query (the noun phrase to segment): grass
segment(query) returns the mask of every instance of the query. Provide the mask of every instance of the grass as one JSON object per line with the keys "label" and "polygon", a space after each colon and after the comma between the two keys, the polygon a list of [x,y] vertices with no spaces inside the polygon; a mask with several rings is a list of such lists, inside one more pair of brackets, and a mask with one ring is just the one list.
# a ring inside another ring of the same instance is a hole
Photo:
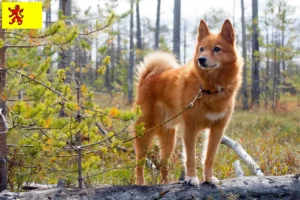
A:
{"label": "grass", "polygon": [[[237,109],[234,113],[231,121],[226,130],[225,134],[242,145],[242,146],[254,159],[266,175],[279,175],[300,173],[300,117],[299,113],[300,109],[295,98],[289,96],[282,99],[277,111],[258,109],[257,108],[250,111],[244,111]],[[135,156],[132,150],[132,142],[123,145],[130,151],[128,152],[109,153],[104,155],[99,154],[100,162],[94,162],[95,166],[90,168],[85,176],[95,174],[105,170],[121,166],[123,169],[113,170],[109,171],[100,175],[88,178],[86,182],[92,184],[102,184],[125,185],[134,184],[135,178],[134,168],[129,166],[133,166],[135,162]],[[223,179],[235,177],[233,166],[234,161],[239,159],[235,152],[224,145],[221,145],[217,154],[214,166],[214,175],[220,179]],[[125,102],[126,97],[121,93],[116,93],[112,95],[106,93],[104,94],[95,94],[95,101],[101,108],[114,107],[118,107],[122,110],[128,110],[132,107]],[[177,181],[183,168],[180,157],[181,153],[180,140],[177,140],[176,148],[173,155],[170,160],[170,168],[169,177],[171,182]],[[201,159],[203,145],[203,134],[198,134],[196,154],[198,177],[203,181]],[[154,169],[146,168],[145,176],[147,184],[158,184],[160,181],[159,171]],[[159,149],[155,144],[149,156],[152,160],[159,159]],[[45,177],[55,181],[57,180],[56,174],[47,174]],[[247,176],[251,175],[250,170],[241,162],[244,170]],[[10,139],[18,141],[17,135],[11,135]],[[71,186],[77,185],[76,180],[70,180]],[[114,123],[113,129],[118,130],[118,123]],[[19,174],[24,173],[27,169],[23,167]],[[19,175],[12,171],[12,176]],[[179,130],[179,137],[183,132]],[[76,157],[72,162],[76,163]],[[24,180],[18,178],[15,180]]]}
{"label": "grass", "polygon": [[[270,110],[256,109],[252,111],[246,111],[236,110],[228,127],[225,134],[241,144],[246,151],[251,155],[266,175],[275,175],[294,174],[300,172],[300,117],[299,113],[300,109],[297,105],[295,99],[290,96],[283,98],[276,112]],[[235,177],[233,166],[235,160],[239,159],[235,152],[230,149],[225,145],[221,145],[216,158],[214,168],[215,176],[221,179]],[[129,170],[117,171],[109,173],[110,180],[119,179],[107,182],[102,178],[101,183],[109,183],[127,184],[134,183],[134,170],[130,169]],[[170,166],[170,181],[177,181],[180,175],[182,169],[182,165],[180,161],[180,149],[178,144],[171,159]],[[198,177],[202,179],[202,168],[201,161],[203,134],[199,134],[197,149],[197,163]],[[131,107],[121,102],[124,98],[121,93],[113,97],[106,97],[109,101],[110,107],[119,104],[121,109],[127,109]],[[146,171],[146,182],[152,184],[159,183],[159,173],[148,168]],[[250,170],[241,162],[244,170],[247,176],[251,174]],[[157,150],[153,150],[154,155],[158,153]],[[95,98],[101,98],[103,103],[103,97],[97,96]]]}

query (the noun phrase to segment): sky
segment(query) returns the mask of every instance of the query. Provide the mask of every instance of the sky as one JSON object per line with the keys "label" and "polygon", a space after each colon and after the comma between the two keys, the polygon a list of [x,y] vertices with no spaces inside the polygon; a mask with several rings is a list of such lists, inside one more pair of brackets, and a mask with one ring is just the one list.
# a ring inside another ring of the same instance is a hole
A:
{"label": "sky", "polygon": [[[228,14],[227,18],[228,18],[234,23],[238,26],[240,26],[241,10],[241,0],[181,0],[181,18],[186,22],[187,26],[190,31],[199,23],[199,18],[203,16],[210,8],[221,9],[225,10]],[[156,14],[157,0],[140,0],[140,14],[142,19],[146,17],[150,19],[153,26],[155,26]],[[174,0],[161,0],[161,25],[167,25],[172,31],[173,23],[173,8]],[[97,5],[105,5],[103,4],[112,1],[110,0],[72,0],[83,11],[91,7],[91,12],[97,12]],[[114,11],[118,13],[123,13],[130,9],[129,0],[111,0],[118,2],[118,6]],[[58,0],[52,0],[52,19],[54,22],[57,18]],[[251,8],[252,4],[252,0],[244,0],[245,8],[245,16],[251,16],[252,13]],[[263,11],[268,0],[259,0],[259,16],[263,16]],[[192,55],[194,40],[193,38],[189,38],[187,53],[189,55]],[[299,9],[300,7],[300,0],[287,0],[289,5],[294,6]],[[188,56],[189,60],[192,56]],[[168,45],[171,47],[173,45]]]}

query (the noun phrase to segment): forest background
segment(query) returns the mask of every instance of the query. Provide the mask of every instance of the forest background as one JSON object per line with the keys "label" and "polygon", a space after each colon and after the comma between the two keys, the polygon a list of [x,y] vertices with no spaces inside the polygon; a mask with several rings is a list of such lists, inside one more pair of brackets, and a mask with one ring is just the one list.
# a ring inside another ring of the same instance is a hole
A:
{"label": "forest background", "polygon": [[[134,75],[135,65],[140,62],[147,53],[157,49],[174,53],[183,65],[192,57],[197,27],[201,19],[205,19],[212,31],[218,31],[226,17],[232,21],[236,31],[238,48],[245,61],[243,76],[243,84],[237,99],[235,112],[226,134],[241,144],[256,161],[266,175],[278,175],[299,173],[300,161],[300,118],[299,114],[300,102],[300,40],[299,36],[300,22],[296,11],[300,6],[298,1],[292,0],[259,1],[255,0],[210,1],[210,3],[201,1],[159,0],[131,0],[95,1],[45,0],[43,4],[43,30],[4,30],[0,23],[0,107],[1,111],[0,130],[0,184],[1,191],[7,187],[14,192],[34,183],[54,184],[63,179],[68,186],[88,187],[97,184],[118,184],[125,185],[134,183],[135,156],[132,144],[133,136],[130,127],[141,113],[139,109],[131,110],[135,98]],[[226,178],[235,176],[232,164],[239,157],[233,152],[227,152],[227,147],[221,146],[216,160],[215,171],[217,177]],[[159,149],[155,144],[148,157],[149,163],[145,180],[150,184],[159,183]],[[181,155],[181,148],[176,148],[171,164],[171,180],[176,182],[182,170]],[[197,151],[199,178],[203,172],[200,163],[203,136],[200,136]],[[137,131],[144,132],[143,126],[137,127]],[[250,174],[249,170],[243,165],[246,175]],[[181,147],[179,138],[176,146]]]}

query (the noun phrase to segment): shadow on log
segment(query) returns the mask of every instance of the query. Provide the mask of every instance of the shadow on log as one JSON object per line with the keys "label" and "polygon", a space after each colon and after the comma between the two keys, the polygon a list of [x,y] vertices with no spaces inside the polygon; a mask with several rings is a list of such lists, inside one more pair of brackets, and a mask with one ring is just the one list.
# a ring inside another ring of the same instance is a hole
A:
{"label": "shadow on log", "polygon": [[107,186],[98,188],[78,189],[66,189],[57,188],[41,191],[33,191],[21,193],[16,193],[4,192],[0,193],[0,200],[13,199],[82,199],[87,200],[92,199],[115,200],[125,200],[146,199],[150,200],[159,199],[172,199],[170,200],[180,199],[184,200],[191,199],[212,199],[216,200],[231,199],[261,199],[265,200],[284,199],[288,199],[295,200],[300,199],[300,174],[296,175],[277,176],[255,177],[243,177],[223,180],[221,185],[217,187],[214,187],[207,184],[203,184],[198,188],[193,187],[186,184],[182,184],[178,183],[166,185],[140,186],[133,185],[131,186]]}

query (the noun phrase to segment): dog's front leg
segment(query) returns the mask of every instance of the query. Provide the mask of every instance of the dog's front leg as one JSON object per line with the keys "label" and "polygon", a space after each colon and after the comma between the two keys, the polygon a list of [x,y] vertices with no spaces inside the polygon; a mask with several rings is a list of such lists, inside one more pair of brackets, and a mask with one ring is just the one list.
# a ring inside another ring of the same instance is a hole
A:
{"label": "dog's front leg", "polygon": [[184,139],[185,146],[186,150],[186,158],[187,156],[186,164],[186,168],[187,174],[184,181],[196,187],[200,186],[199,185],[199,180],[197,176],[196,164],[195,159],[195,155],[196,149],[195,147],[197,135],[197,131],[194,130],[196,129],[190,128],[186,126],[185,128]]}
{"label": "dog's front leg", "polygon": [[208,139],[207,144],[205,156],[204,163],[204,180],[214,185],[218,184],[219,182],[219,180],[215,177],[213,175],[213,165],[216,153],[217,153],[218,147],[222,139],[226,123],[219,122],[215,122],[210,129],[210,132],[207,139]]}

